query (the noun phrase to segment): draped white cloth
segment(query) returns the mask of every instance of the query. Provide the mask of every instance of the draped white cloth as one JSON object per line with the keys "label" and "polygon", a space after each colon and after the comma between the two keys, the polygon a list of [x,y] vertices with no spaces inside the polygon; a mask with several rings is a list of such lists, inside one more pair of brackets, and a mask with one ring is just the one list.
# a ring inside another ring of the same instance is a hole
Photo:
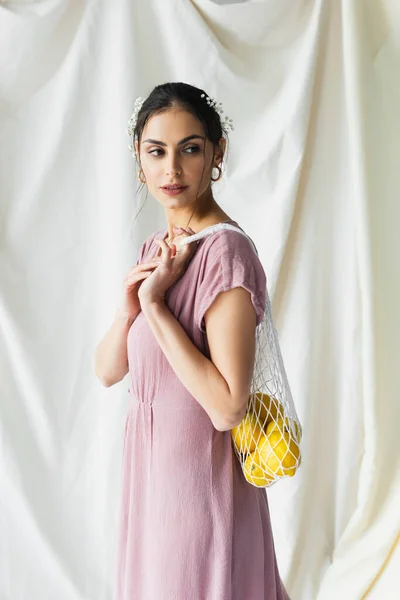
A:
{"label": "draped white cloth", "polygon": [[263,0],[221,5],[206,0],[2,1],[0,6],[1,196],[0,213],[1,523],[0,594],[1,600],[110,600],[115,552],[123,421],[128,400],[127,381],[105,390],[93,373],[94,348],[111,323],[122,293],[122,281],[146,235],[165,226],[163,208],[150,196],[135,196],[137,180],[126,129],[136,96],[146,96],[154,85],[167,81],[184,81],[202,87],[219,101],[236,124],[228,147],[226,177],[213,188],[218,202],[254,239],[263,263],[287,372],[303,429],[303,464],[297,475],[268,490],[280,574],[293,600],[394,600],[399,592],[399,553],[396,543],[400,525],[399,428],[400,351],[399,336],[400,279],[398,254],[400,123],[400,8],[393,0]]}

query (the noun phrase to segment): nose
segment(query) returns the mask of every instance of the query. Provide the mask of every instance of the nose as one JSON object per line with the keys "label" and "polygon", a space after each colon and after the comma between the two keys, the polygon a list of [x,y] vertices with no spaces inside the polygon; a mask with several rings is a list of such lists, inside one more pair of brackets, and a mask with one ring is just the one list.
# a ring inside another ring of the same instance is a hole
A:
{"label": "nose", "polygon": [[172,155],[167,162],[165,172],[167,176],[176,175],[181,173],[181,168],[178,157]]}

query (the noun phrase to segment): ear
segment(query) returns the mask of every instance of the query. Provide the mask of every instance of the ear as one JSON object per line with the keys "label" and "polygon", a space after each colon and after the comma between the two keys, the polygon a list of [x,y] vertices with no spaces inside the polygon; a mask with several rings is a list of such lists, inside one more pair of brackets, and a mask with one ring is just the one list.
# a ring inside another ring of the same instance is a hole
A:
{"label": "ear", "polygon": [[215,158],[217,159],[217,163],[215,166],[219,165],[222,162],[224,155],[226,147],[226,138],[222,137],[221,137],[216,147],[215,154]]}
{"label": "ear", "polygon": [[139,147],[138,142],[139,141],[135,140],[135,149],[137,156],[139,153]]}

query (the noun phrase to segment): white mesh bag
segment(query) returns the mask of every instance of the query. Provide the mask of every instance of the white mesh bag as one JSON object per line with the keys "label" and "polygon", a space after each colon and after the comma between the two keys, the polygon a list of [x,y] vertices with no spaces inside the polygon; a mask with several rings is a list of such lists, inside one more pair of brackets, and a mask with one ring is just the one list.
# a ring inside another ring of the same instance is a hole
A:
{"label": "white mesh bag", "polygon": [[[301,463],[300,444],[302,429],[295,407],[287,377],[279,344],[278,336],[273,320],[268,290],[266,290],[266,305],[263,319],[256,328],[256,348],[254,366],[249,398],[244,418],[238,426],[231,430],[231,434],[235,453],[240,462],[243,473],[248,482],[257,487],[268,487],[284,477],[293,477]],[[250,237],[240,229],[227,223],[218,223],[184,239],[181,243],[189,243],[222,229],[232,229],[244,235],[251,241],[254,250],[258,256],[257,250]]]}

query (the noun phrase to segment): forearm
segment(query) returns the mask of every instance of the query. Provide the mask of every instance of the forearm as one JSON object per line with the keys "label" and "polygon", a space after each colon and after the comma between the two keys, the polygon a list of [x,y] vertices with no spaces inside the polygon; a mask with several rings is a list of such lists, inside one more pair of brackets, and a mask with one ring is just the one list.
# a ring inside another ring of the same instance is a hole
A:
{"label": "forearm", "polygon": [[241,420],[241,416],[231,413],[232,400],[229,388],[226,381],[212,362],[194,345],[177,319],[173,315],[163,300],[142,302],[142,309],[154,335],[169,363],[179,379],[184,386],[207,412],[216,429],[221,430],[230,430]]}
{"label": "forearm", "polygon": [[95,371],[96,375],[104,385],[108,387],[122,380],[128,371],[127,338],[129,330],[135,319],[133,317],[117,311],[112,325],[98,345],[95,354]]}

